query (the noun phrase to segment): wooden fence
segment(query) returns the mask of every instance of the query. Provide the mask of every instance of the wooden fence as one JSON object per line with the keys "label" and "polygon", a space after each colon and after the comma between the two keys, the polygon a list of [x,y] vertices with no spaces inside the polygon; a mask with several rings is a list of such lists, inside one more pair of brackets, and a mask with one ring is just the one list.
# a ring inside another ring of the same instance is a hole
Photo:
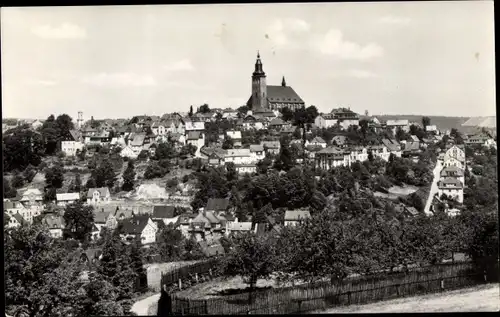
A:
{"label": "wooden fence", "polygon": [[216,270],[219,266],[217,265],[219,260],[220,259],[217,258],[195,263],[186,266],[177,268],[167,273],[161,273],[161,283],[162,287],[169,286],[176,284],[180,284],[178,288],[182,288],[182,281],[184,281],[192,279],[196,279],[198,275],[213,274],[217,274]]}
{"label": "wooden fence", "polygon": [[[479,270],[471,263],[451,263],[416,269],[406,273],[387,274],[374,276],[366,276],[347,279],[339,285],[333,285],[324,282],[320,283],[275,289],[257,291],[253,293],[251,301],[248,293],[226,296],[222,298],[199,300],[193,300],[172,296],[172,315],[247,314],[287,314],[321,310],[341,305],[363,304],[378,301],[462,288],[492,281],[490,276]],[[496,263],[496,270],[497,274],[493,277],[498,281],[498,263]]]}

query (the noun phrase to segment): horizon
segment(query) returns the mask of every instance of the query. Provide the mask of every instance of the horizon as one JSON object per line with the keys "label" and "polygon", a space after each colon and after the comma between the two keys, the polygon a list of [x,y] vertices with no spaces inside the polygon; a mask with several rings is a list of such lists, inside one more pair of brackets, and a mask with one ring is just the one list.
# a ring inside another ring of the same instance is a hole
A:
{"label": "horizon", "polygon": [[[166,5],[11,8],[1,8],[2,46],[2,103],[3,117],[45,119],[51,114],[58,115],[64,113],[76,119],[78,111],[83,111],[84,119],[129,118],[139,114],[156,115],[175,112],[186,112],[205,103],[212,108],[237,108],[245,104],[251,92],[251,74],[259,50],[268,85],[279,85],[283,76],[308,106],[315,105],[319,112],[329,112],[332,108],[349,107],[360,114],[367,110],[373,116],[435,116],[448,117],[447,112],[462,118],[496,116],[493,2],[475,2],[428,2],[234,5]],[[427,114],[400,114],[407,111]]]}

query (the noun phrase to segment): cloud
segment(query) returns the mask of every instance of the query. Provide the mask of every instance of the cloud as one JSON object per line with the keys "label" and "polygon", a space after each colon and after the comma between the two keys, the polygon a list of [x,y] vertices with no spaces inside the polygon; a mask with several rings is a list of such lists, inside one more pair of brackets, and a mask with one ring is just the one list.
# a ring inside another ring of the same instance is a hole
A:
{"label": "cloud", "polygon": [[165,65],[163,68],[167,71],[171,72],[184,71],[194,71],[195,69],[190,60],[188,59],[183,59],[168,65]]}
{"label": "cloud", "polygon": [[411,19],[406,17],[388,16],[384,16],[379,19],[379,22],[384,24],[399,25],[408,25],[411,21]]}
{"label": "cloud", "polygon": [[348,70],[347,74],[349,77],[362,78],[369,78],[378,77],[378,75],[374,73],[369,71],[356,69],[353,69],[349,71]]}
{"label": "cloud", "polygon": [[57,27],[55,27],[48,25],[40,25],[32,28],[31,32],[40,37],[46,39],[79,39],[86,38],[87,34],[85,29],[77,25],[68,23],[65,23]]}
{"label": "cloud", "polygon": [[379,45],[375,43],[370,43],[363,46],[357,43],[344,40],[342,32],[336,29],[330,29],[325,35],[316,37],[312,42],[313,47],[326,55],[333,55],[343,59],[362,60],[366,60],[383,55],[383,48]]}
{"label": "cloud", "polygon": [[88,77],[83,80],[84,83],[97,86],[108,86],[133,87],[135,86],[140,87],[149,86],[153,86],[158,85],[156,81],[152,76],[148,75],[141,75],[130,73],[124,72],[126,73],[115,73],[111,74],[107,73],[100,73],[96,75]]}
{"label": "cloud", "polygon": [[267,31],[265,35],[266,38],[272,41],[275,45],[280,46],[292,45],[295,43],[293,39],[310,31],[310,25],[306,21],[299,19],[295,19],[289,18],[287,19],[277,19],[269,26]]}

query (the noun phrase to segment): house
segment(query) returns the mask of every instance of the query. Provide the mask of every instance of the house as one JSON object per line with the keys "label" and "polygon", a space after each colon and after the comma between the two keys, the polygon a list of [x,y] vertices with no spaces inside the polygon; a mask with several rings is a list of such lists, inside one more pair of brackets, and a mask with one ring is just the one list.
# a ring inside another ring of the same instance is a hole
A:
{"label": "house", "polygon": [[257,144],[251,144],[250,147],[250,153],[253,161],[256,162],[257,162],[265,158],[265,151],[263,145]]}
{"label": "house", "polygon": [[195,213],[184,213],[180,215],[179,214],[175,227],[180,230],[184,237],[189,238],[191,233],[190,232],[190,231],[192,220],[199,214]]}
{"label": "house", "polygon": [[227,151],[226,149],[226,154],[224,159],[224,163],[226,164],[231,162],[235,164],[249,164],[253,163],[253,160],[250,149],[228,149]]}
{"label": "house", "polygon": [[458,178],[452,177],[444,177],[438,181],[438,194],[440,198],[443,194],[450,198],[455,200],[460,203],[463,203],[463,184]]}
{"label": "house", "polygon": [[475,144],[481,145],[485,147],[489,147],[492,146],[496,147],[496,143],[493,138],[490,137],[486,135],[482,135],[480,134],[478,135],[474,135],[470,136],[464,140],[465,145],[477,145]]}
{"label": "house", "polygon": [[238,117],[238,111],[231,108],[227,108],[223,110],[222,117],[224,119],[233,119]]}
{"label": "house", "polygon": [[226,223],[220,219],[212,212],[206,212],[203,210],[201,210],[196,217],[192,219],[190,227],[188,230],[191,236],[195,238],[198,242],[203,240],[211,242],[220,239],[224,235]]}
{"label": "house", "polygon": [[265,128],[266,128],[266,120],[262,117],[255,115],[252,114],[252,111],[249,111],[242,121],[242,128],[245,130],[261,130]]}
{"label": "house", "polygon": [[294,134],[297,128],[294,126],[285,126],[281,129],[280,134],[282,135],[286,135],[290,136]]}
{"label": "house", "polygon": [[387,162],[389,161],[389,158],[391,153],[390,152],[385,145],[373,145],[368,147],[368,151],[371,152],[374,157],[378,157]]}
{"label": "house", "polygon": [[226,132],[226,136],[233,140],[233,146],[236,148],[238,148],[242,146],[242,138],[241,131],[229,130],[227,131]]}
{"label": "house", "polygon": [[334,146],[341,147],[339,148],[344,148],[348,146],[348,141],[346,136],[342,135],[337,135],[332,138],[331,143]]}
{"label": "house", "polygon": [[107,187],[104,187],[100,188],[91,188],[88,190],[87,197],[87,204],[93,205],[103,203],[108,203],[110,200],[110,192],[108,188]]}
{"label": "house", "polygon": [[163,221],[164,225],[174,224],[177,222],[178,218],[175,214],[175,206],[171,205],[155,205],[154,207],[153,205],[153,210],[152,217],[153,221],[159,221],[157,220]]}
{"label": "house", "polygon": [[216,256],[224,255],[225,251],[222,245],[217,241],[216,241],[209,243],[206,241],[199,241],[198,243],[205,257],[218,257]]}
{"label": "house", "polygon": [[335,147],[327,147],[315,153],[315,163],[316,167],[326,170],[330,170],[332,168],[340,166],[349,166],[350,162],[349,155],[346,155],[346,150]]}
{"label": "house", "polygon": [[39,220],[41,224],[49,230],[50,234],[53,238],[62,238],[64,226],[64,219],[59,215],[57,215],[52,213],[48,213],[39,216],[40,218]]}
{"label": "house", "polygon": [[70,204],[78,201],[79,199],[80,201],[80,194],[78,193],[59,193],[61,194],[56,194],[56,204],[59,206],[65,206],[68,204]]}
{"label": "house", "polygon": [[398,157],[401,157],[402,155],[402,150],[401,146],[396,140],[392,139],[387,139],[383,138],[382,141],[383,145],[385,145],[390,153]]}
{"label": "house", "polygon": [[206,205],[204,211],[208,212],[212,212],[216,214],[222,213],[226,214],[229,210],[230,204],[229,199],[221,198],[209,198]]}
{"label": "house", "polygon": [[67,140],[61,141],[61,151],[67,156],[73,156],[77,154],[77,151],[82,151],[82,150],[84,146],[82,134],[81,135],[80,131],[74,130],[70,130],[70,138]]}
{"label": "house", "polygon": [[285,213],[284,221],[284,225],[287,226],[295,226],[302,222],[311,217],[310,212],[307,210],[287,210]]}
{"label": "house", "polygon": [[280,118],[273,118],[269,123],[269,125],[268,125],[270,129],[280,130],[284,127],[289,125],[288,124]]}
{"label": "house", "polygon": [[413,157],[418,156],[418,154],[421,152],[420,143],[421,142],[407,141],[404,145],[403,155]]}
{"label": "house", "polygon": [[461,169],[465,169],[465,152],[463,148],[456,145],[453,145],[445,152],[443,166],[446,167],[453,166],[457,167]]}
{"label": "house", "polygon": [[205,122],[203,121],[196,121],[186,120],[185,123],[184,130],[185,128],[185,133],[187,133],[191,131],[196,131],[201,132],[205,130]]}
{"label": "house", "polygon": [[122,221],[126,219],[130,219],[134,217],[135,215],[135,213],[133,209],[129,209],[128,208],[124,209],[118,209],[116,210],[114,215],[117,220],[118,221]]}
{"label": "house", "polygon": [[136,153],[132,147],[133,146],[127,145],[121,150],[120,155],[122,157],[126,157],[130,159],[135,159],[137,158],[139,153]]}
{"label": "house", "polygon": [[257,172],[257,168],[256,164],[251,163],[249,164],[235,164],[235,168],[238,173],[241,174],[246,174],[244,173],[252,174]]}
{"label": "house", "polygon": [[42,210],[42,208],[38,208],[38,206],[28,206],[28,208],[24,206],[21,202],[17,201],[4,201],[4,211],[11,217],[17,213],[21,215],[26,222],[30,224],[33,223],[34,218],[40,215]]}
{"label": "house", "polygon": [[10,228],[17,228],[27,223],[24,219],[19,213],[15,213],[15,214],[9,216],[9,220],[7,224],[7,227]]}
{"label": "house", "polygon": [[200,149],[205,145],[205,137],[204,133],[197,131],[188,131],[187,134],[186,143],[196,147],[196,151],[195,156],[197,157],[201,157]]}
{"label": "house", "polygon": [[281,146],[279,141],[261,141],[261,143],[260,143],[264,148],[266,152],[276,155],[279,154]]}
{"label": "house", "polygon": [[450,177],[456,178],[461,181],[462,184],[465,184],[465,180],[464,171],[461,169],[455,166],[449,166],[443,168],[440,173],[441,178]]}
{"label": "house", "polygon": [[243,233],[247,233],[252,231],[252,222],[238,222],[238,220],[236,217],[235,221],[228,221],[226,224],[226,232],[225,232],[227,236]]}
{"label": "house", "polygon": [[[91,134],[84,135],[84,143],[90,145],[103,145],[110,144],[112,138],[109,131],[103,131],[105,130]],[[93,131],[93,130],[94,129],[90,130]]]}
{"label": "house", "polygon": [[331,112],[336,123],[345,130],[346,130],[351,126],[358,126],[359,124],[359,115],[356,113],[350,110],[350,108],[345,108],[341,108],[333,109]]}
{"label": "house", "polygon": [[337,120],[334,115],[335,114],[329,113],[325,114],[320,114],[315,118],[314,123],[318,128],[322,129],[326,129],[335,126],[336,123],[337,125]]}
{"label": "house", "polygon": [[386,125],[387,128],[391,128],[394,134],[395,134],[398,128],[404,130],[402,131],[409,132],[410,130],[409,120],[387,120]]}
{"label": "house", "polygon": [[114,215],[114,212],[110,211],[105,211],[102,209],[103,211],[94,211],[94,223],[96,226],[99,233],[99,235],[103,227],[110,229],[108,230],[113,230],[115,229],[117,225],[117,221]]}
{"label": "house", "polygon": [[435,125],[428,125],[425,127],[425,131],[428,132],[438,132],[437,126]]}
{"label": "house", "polygon": [[151,244],[156,242],[156,234],[158,230],[157,225],[153,221],[148,215],[136,215],[130,219],[126,219],[121,222],[121,227],[120,236],[124,241],[128,241],[139,238],[143,245]]}
{"label": "house", "polygon": [[310,145],[315,146],[319,146],[323,148],[326,148],[327,144],[325,140],[318,136],[316,136],[310,141],[306,141],[305,145],[307,146]]}
{"label": "house", "polygon": [[147,136],[145,132],[140,132],[142,133],[135,133],[130,136],[131,140],[128,144],[134,153],[134,154],[138,156],[144,148],[144,146],[146,143],[146,136]]}
{"label": "house", "polygon": [[224,164],[224,158],[226,154],[227,151],[223,149],[215,147],[211,147],[203,146],[200,150],[200,155],[202,159],[208,160],[208,165],[213,166],[219,166]]}

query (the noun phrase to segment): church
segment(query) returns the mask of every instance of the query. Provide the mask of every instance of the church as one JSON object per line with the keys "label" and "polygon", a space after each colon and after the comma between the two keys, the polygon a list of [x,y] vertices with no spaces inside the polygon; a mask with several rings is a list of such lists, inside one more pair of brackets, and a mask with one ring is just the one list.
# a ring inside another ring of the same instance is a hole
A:
{"label": "church", "polygon": [[260,54],[258,52],[254,71],[252,75],[252,93],[246,105],[255,112],[270,110],[280,110],[286,107],[293,111],[305,106],[305,103],[293,89],[292,87],[286,85],[284,75],[280,86],[266,84],[266,75],[263,70],[263,66],[260,58]]}

